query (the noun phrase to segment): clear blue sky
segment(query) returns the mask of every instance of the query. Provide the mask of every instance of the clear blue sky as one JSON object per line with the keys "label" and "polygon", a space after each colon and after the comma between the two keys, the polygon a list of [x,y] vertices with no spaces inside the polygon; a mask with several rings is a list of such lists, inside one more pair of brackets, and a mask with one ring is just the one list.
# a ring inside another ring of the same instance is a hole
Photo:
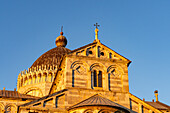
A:
{"label": "clear blue sky", "polygon": [[10,0],[1,0],[0,3],[0,62],[0,90],[4,87],[9,90],[16,88],[17,77],[20,72],[30,67],[37,58],[50,49],[56,47],[54,42],[57,36],[59,36],[61,26],[64,25],[64,34],[68,40],[67,48],[72,50],[87,44],[93,42],[94,38],[94,23],[98,22],[100,24],[99,33],[99,38],[101,42],[132,61],[131,65],[129,67],[129,74],[130,92],[142,99],[143,98],[150,101],[154,98],[154,90],[159,90],[159,100],[170,105],[170,63],[170,1],[168,0],[109,0],[66,0],[62,3],[61,0],[16,0],[18,1]]}

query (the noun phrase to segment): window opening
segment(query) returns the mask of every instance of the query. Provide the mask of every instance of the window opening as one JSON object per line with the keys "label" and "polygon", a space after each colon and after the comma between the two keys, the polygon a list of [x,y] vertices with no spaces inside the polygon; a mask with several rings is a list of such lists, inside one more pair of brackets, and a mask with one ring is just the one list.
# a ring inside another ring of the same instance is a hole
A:
{"label": "window opening", "polygon": [[92,51],[89,51],[89,54],[92,54]]}
{"label": "window opening", "polygon": [[95,69],[94,72],[94,87],[97,87],[97,74]]}
{"label": "window opening", "polygon": [[99,71],[98,78],[98,87],[102,87],[102,71]]}
{"label": "window opening", "polygon": [[35,74],[35,83],[37,83],[37,78]]}
{"label": "window opening", "polygon": [[109,53],[109,58],[112,58],[112,53]]}
{"label": "window opening", "polygon": [[47,81],[47,74],[45,74],[45,81]]}
{"label": "window opening", "polygon": [[93,73],[93,86],[96,87],[102,87],[102,71],[98,71],[94,70]]}
{"label": "window opening", "polygon": [[104,56],[104,52],[99,53],[103,56]]}
{"label": "window opening", "polygon": [[51,83],[53,80],[53,75],[51,74],[50,73],[51,77]]}

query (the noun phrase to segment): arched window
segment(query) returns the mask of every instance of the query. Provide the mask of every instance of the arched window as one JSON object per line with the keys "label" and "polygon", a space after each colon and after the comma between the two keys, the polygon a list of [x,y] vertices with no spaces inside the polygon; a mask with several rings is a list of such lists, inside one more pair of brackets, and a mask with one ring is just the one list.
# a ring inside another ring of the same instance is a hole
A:
{"label": "arched window", "polygon": [[28,84],[32,84],[32,76],[30,75],[28,80]]}
{"label": "arched window", "polygon": [[25,81],[24,85],[28,85],[28,78],[26,76],[24,80]]}
{"label": "arched window", "polygon": [[42,81],[46,81],[44,82],[48,81],[47,74],[48,73],[45,73],[43,74],[44,78],[43,76],[44,80]]}
{"label": "arched window", "polygon": [[38,75],[38,82],[39,84],[42,80],[41,81],[42,77],[40,72]]}
{"label": "arched window", "polygon": [[100,71],[94,70],[93,69],[92,76],[92,83],[93,81],[92,85],[93,83],[93,87],[102,87],[102,71],[98,70]]}
{"label": "arched window", "polygon": [[51,82],[53,82],[53,77],[54,77],[52,73],[50,73],[51,77]]}
{"label": "arched window", "polygon": [[34,75],[34,83],[37,83],[37,77],[38,76]]}
{"label": "arched window", "polygon": [[21,88],[23,85],[23,77],[21,80]]}

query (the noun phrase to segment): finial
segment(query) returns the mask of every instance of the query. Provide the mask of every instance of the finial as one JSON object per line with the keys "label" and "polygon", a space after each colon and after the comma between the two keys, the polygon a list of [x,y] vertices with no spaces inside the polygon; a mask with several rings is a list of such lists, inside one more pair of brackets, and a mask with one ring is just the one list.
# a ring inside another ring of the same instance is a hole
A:
{"label": "finial", "polygon": [[98,41],[99,41],[98,38],[98,30],[99,32],[98,27],[100,27],[100,24],[99,26],[97,22],[96,24],[93,25],[96,26],[95,33],[95,40]]}
{"label": "finial", "polygon": [[62,25],[60,35],[63,35],[63,27]]}
{"label": "finial", "polygon": [[61,28],[60,36],[57,37],[55,42],[57,47],[65,47],[67,44],[67,40],[65,36],[63,36],[63,25]]}
{"label": "finial", "polygon": [[156,98],[156,101],[158,101],[158,90],[156,90],[155,89],[154,94]]}
{"label": "finial", "polygon": [[101,26],[97,24],[99,23],[94,24],[94,26],[96,26],[96,29],[99,29],[97,28]]}

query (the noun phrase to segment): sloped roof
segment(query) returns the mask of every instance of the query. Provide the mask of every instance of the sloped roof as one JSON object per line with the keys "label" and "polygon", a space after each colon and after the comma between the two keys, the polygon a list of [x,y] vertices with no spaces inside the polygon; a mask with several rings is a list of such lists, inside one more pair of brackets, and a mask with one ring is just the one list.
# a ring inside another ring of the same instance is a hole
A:
{"label": "sloped roof", "polygon": [[28,99],[34,99],[32,100],[38,99],[38,97],[30,96],[31,95],[22,94],[17,91],[1,90],[0,91],[0,97],[9,98],[15,98]]}
{"label": "sloped roof", "polygon": [[61,94],[66,91],[68,90],[66,89],[62,89],[64,90],[61,90],[52,94],[42,97],[30,102],[26,103],[22,105],[19,106],[24,106],[22,107],[27,106],[28,106],[36,103],[46,99],[49,98],[53,97],[51,96],[57,96],[55,95]]}
{"label": "sloped roof", "polygon": [[158,101],[154,102],[149,102],[147,101],[145,102],[152,106],[160,110],[170,110],[170,106],[167,105]]}
{"label": "sloped roof", "polygon": [[94,94],[96,95],[92,96],[89,98],[82,101],[77,104],[76,104],[68,108],[70,109],[84,106],[98,106],[96,105],[101,106],[109,106],[123,109],[128,111],[128,108],[125,108],[125,107],[118,104],[108,99],[103,97],[98,94]]}

